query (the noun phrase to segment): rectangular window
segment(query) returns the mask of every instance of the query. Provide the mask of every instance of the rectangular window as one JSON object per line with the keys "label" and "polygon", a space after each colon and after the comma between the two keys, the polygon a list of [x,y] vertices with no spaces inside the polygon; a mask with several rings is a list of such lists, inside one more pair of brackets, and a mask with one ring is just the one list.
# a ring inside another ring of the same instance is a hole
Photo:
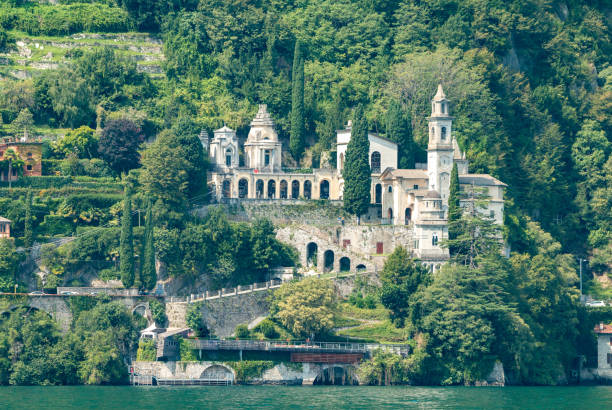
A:
{"label": "rectangular window", "polygon": [[413,189],[418,190],[419,189],[419,185],[417,184],[416,183],[413,187]]}
{"label": "rectangular window", "polygon": [[267,166],[270,164],[270,151],[268,150],[266,150],[264,156],[264,165]]}
{"label": "rectangular window", "polygon": [[492,209],[490,212],[490,217],[493,218],[495,217],[495,213]]}
{"label": "rectangular window", "polygon": [[608,364],[612,364],[612,354],[608,353],[607,356],[607,362]]}
{"label": "rectangular window", "polygon": [[383,242],[377,242],[376,247],[376,253],[379,254],[383,254]]}
{"label": "rectangular window", "polygon": [[610,337],[610,343],[609,341],[611,347],[612,345],[612,337]]}

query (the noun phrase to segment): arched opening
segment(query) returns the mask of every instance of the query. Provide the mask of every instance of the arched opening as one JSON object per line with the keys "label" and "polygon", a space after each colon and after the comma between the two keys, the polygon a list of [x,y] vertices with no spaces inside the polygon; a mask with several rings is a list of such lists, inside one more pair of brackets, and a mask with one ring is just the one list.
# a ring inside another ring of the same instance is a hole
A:
{"label": "arched opening", "polygon": [[259,198],[263,198],[264,192],[264,184],[263,180],[260,179],[256,181],[256,197]]}
{"label": "arched opening", "polygon": [[231,167],[232,166],[233,152],[231,148],[227,148],[225,154],[225,163],[227,167]]}
{"label": "arched opening", "polygon": [[319,375],[315,379],[313,383],[315,385],[358,385],[358,381],[354,376],[353,372],[343,367],[339,366],[335,366],[323,369]]}
{"label": "arched opening", "polygon": [[374,173],[380,173],[381,165],[381,155],[378,151],[374,151],[371,155],[371,172]]}
{"label": "arched opening", "polygon": [[219,365],[212,365],[204,370],[200,375],[199,379],[208,380],[217,380],[233,382],[234,378],[233,372],[225,366]]}
{"label": "arched opening", "polygon": [[441,130],[441,138],[442,140],[446,140],[446,127],[442,127]]}
{"label": "arched opening", "polygon": [[244,179],[240,179],[238,184],[239,198],[247,198],[248,196],[248,182],[247,180],[243,178]]}
{"label": "arched opening", "polygon": [[298,199],[299,197],[299,189],[300,185],[299,181],[295,180],[293,180],[291,186],[291,197],[294,199]]}
{"label": "arched opening", "polygon": [[329,199],[329,183],[327,180],[323,180],[320,184],[320,199]]}
{"label": "arched opening", "polygon": [[223,181],[222,190],[222,194],[223,198],[229,198],[231,193],[231,183],[229,180],[225,180]]}
{"label": "arched opening", "polygon": [[318,246],[315,242],[311,242],[307,244],[307,258],[306,258],[308,267],[309,266],[317,266],[318,250]]}
{"label": "arched opening", "polygon": [[360,264],[356,266],[356,271],[358,272],[362,272],[366,271],[366,266],[364,264]]}
{"label": "arched opening", "polygon": [[393,210],[392,208],[388,208],[387,214],[387,218],[388,218],[391,223],[393,219]]}
{"label": "arched opening", "polygon": [[405,211],[405,223],[406,225],[410,223],[411,219],[411,212],[412,212],[411,208],[406,208]]}
{"label": "arched opening", "polygon": [[288,195],[288,185],[287,181],[283,180],[281,180],[279,185],[280,193],[280,198],[283,199],[287,199]]}
{"label": "arched opening", "polygon": [[326,250],[324,253],[324,272],[328,272],[332,270],[333,270],[334,258],[334,252],[331,250]]}
{"label": "arched opening", "polygon": [[388,192],[391,193],[392,193],[393,189],[392,190],[392,186],[389,186],[388,188]]}
{"label": "arched opening", "polygon": [[142,304],[139,304],[141,305],[137,305],[132,311],[132,314],[137,314],[143,317],[146,317],[146,306]]}
{"label": "arched opening", "polygon": [[268,183],[267,198],[271,199],[275,197],[276,193],[276,182],[273,180],[269,180]]}
{"label": "arched opening", "polygon": [[376,184],[375,189],[375,203],[377,204],[381,204],[382,200],[382,188],[381,184]]}
{"label": "arched opening", "polygon": [[311,197],[312,183],[308,180],[304,182],[304,198],[309,199],[311,199]]}
{"label": "arched opening", "polygon": [[350,259],[347,257],[341,257],[339,261],[339,268],[340,272],[346,272],[350,271]]}

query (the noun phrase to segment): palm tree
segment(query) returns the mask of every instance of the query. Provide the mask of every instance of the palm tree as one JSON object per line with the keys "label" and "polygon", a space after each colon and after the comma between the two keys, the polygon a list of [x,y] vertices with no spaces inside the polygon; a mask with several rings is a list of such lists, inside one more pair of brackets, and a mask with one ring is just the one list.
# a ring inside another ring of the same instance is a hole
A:
{"label": "palm tree", "polygon": [[9,189],[11,189],[12,175],[12,169],[14,164],[17,167],[23,167],[24,162],[16,152],[12,149],[8,149],[4,154],[3,157],[5,161],[8,161],[8,175]]}

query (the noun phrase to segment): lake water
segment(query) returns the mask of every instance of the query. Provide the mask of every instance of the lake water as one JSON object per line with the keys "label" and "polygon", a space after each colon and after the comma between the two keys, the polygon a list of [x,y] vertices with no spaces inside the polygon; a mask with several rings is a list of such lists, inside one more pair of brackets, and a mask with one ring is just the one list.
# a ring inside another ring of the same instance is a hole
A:
{"label": "lake water", "polygon": [[58,387],[0,387],[0,409],[73,409],[96,408],[121,409],[153,409],[216,408],[239,409],[299,409],[303,408],[344,409],[388,408],[447,409],[612,409],[612,386],[475,388],[461,387],[307,387],[265,386],[195,387],[62,386]]}

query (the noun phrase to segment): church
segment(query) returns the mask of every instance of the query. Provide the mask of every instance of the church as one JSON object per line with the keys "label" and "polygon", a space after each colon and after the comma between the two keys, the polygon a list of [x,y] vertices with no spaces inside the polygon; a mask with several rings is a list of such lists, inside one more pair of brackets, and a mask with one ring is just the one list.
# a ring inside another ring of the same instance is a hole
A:
{"label": "church", "polygon": [[[448,201],[453,164],[457,165],[461,190],[465,193],[460,201],[463,208],[473,210],[476,196],[488,198],[486,208],[477,210],[501,225],[503,221],[505,184],[490,175],[469,173],[469,164],[452,133],[453,118],[450,114],[449,102],[440,84],[432,102],[426,164],[416,164],[415,169],[398,169],[398,147],[395,142],[373,133],[368,133],[371,174],[371,204],[369,213],[363,216],[362,221],[367,224],[412,226],[413,243],[406,245],[416,257],[428,262],[434,268],[449,258],[448,249],[440,247],[441,241],[448,238]],[[343,129],[337,131],[336,168],[324,168],[308,170],[289,170],[282,167],[282,146],[266,105],[260,105],[243,148],[245,165],[240,167],[238,139],[235,131],[225,126],[215,131],[211,142],[204,131],[199,137],[210,157],[211,169],[209,175],[214,197],[220,202],[231,199],[244,200],[319,200],[342,201],[343,185],[342,173],[347,147],[351,137],[351,121]]]}

